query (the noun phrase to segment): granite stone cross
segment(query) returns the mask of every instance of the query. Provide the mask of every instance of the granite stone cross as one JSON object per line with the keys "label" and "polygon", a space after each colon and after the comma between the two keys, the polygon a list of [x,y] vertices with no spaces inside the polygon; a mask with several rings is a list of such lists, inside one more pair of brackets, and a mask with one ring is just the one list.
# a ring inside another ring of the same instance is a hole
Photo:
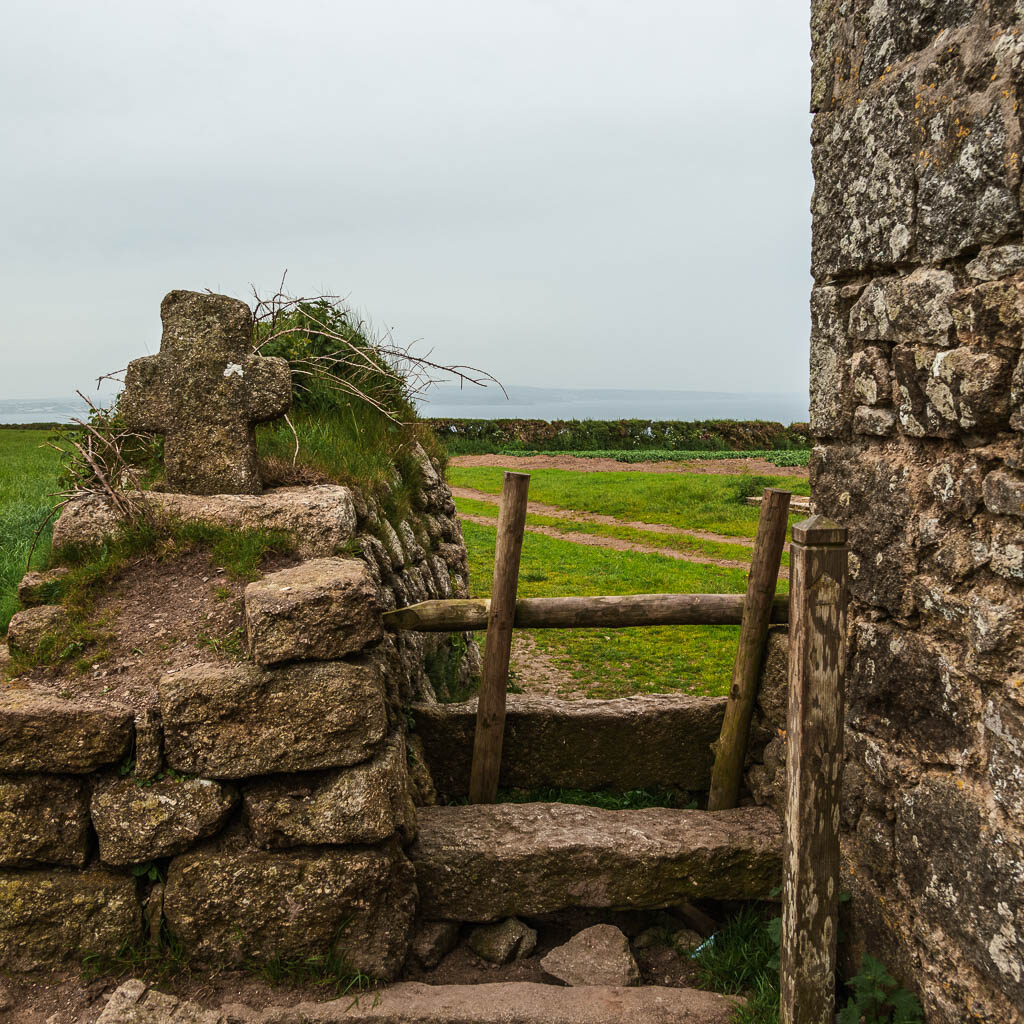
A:
{"label": "granite stone cross", "polygon": [[176,290],[167,294],[161,303],[162,337],[159,354],[130,362],[119,406],[130,429],[165,434],[165,470],[170,488],[192,494],[259,493],[262,489],[257,460],[254,426],[286,413],[291,400],[291,377],[287,360],[254,355],[252,311],[244,302],[222,295]]}

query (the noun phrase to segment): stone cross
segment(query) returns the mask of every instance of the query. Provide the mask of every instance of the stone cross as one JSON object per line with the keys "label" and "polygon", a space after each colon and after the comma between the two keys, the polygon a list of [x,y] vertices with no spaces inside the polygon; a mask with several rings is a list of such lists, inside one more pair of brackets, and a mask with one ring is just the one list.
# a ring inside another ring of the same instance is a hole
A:
{"label": "stone cross", "polygon": [[281,416],[290,407],[291,378],[287,360],[253,355],[253,324],[251,311],[245,302],[221,295],[176,290],[167,294],[161,303],[162,337],[159,354],[131,361],[119,404],[129,429],[165,434],[165,465],[168,484],[176,491],[195,494],[258,493],[262,490],[257,461],[254,425]]}

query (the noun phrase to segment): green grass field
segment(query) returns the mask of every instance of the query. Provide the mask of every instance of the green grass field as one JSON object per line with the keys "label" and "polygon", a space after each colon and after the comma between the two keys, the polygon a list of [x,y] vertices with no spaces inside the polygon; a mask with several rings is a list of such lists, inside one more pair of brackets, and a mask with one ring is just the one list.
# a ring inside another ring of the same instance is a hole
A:
{"label": "green grass field", "polygon": [[[52,495],[59,489],[59,454],[43,444],[53,434],[46,430],[2,430],[0,434],[0,633],[5,632],[10,618],[17,609],[16,587],[26,570],[27,559],[35,532],[44,521],[54,502]],[[51,531],[48,526],[39,538],[33,558],[33,566],[43,565],[48,557]]]}
{"label": "green grass field", "polygon": [[[597,473],[542,469],[531,472],[530,499],[558,507],[610,515],[626,520],[666,524],[750,539],[756,535],[758,509],[744,503],[744,497],[759,494],[765,486],[784,487],[795,494],[809,495],[809,483],[805,478],[786,476],[756,477],[720,474],[619,472]],[[504,468],[449,466],[448,477],[451,484],[494,494],[501,492]]]}
{"label": "green grass field", "polygon": [[[683,692],[701,695],[723,695],[728,689],[739,627],[653,627],[612,630],[531,630],[538,648],[575,679],[579,690],[591,697],[610,698],[640,693]],[[524,539],[518,594],[523,597],[644,593],[744,593],[747,575],[740,570],[693,564],[662,556],[595,548],[530,533]],[[464,521],[463,530],[469,554],[472,596],[487,597],[491,588],[496,530]]]}

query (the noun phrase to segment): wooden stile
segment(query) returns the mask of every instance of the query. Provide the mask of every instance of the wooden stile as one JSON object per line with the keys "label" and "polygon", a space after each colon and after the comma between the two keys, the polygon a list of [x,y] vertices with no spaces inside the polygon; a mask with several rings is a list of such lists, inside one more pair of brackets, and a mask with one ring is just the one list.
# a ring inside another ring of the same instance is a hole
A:
{"label": "wooden stile", "polygon": [[771,621],[780,564],[788,523],[790,492],[769,487],[764,492],[745,600],[739,640],[728,700],[713,767],[708,807],[712,811],[736,807],[753,710],[756,699],[767,632]]}
{"label": "wooden stile", "polygon": [[482,671],[469,791],[471,803],[490,803],[496,799],[499,779],[505,719],[506,696],[512,636],[515,621],[518,578],[526,515],[530,475],[505,472],[498,522],[492,592],[488,613],[487,639]]}
{"label": "wooden stile", "polygon": [[[745,596],[732,594],[652,594],[518,599],[516,603],[514,628],[615,628],[666,625],[738,625],[742,622]],[[490,604],[489,599],[464,599],[460,600],[432,600],[383,613],[384,627],[393,630],[405,629],[428,632],[448,632],[483,629],[487,627]],[[770,614],[771,623],[788,622],[789,596],[777,596],[772,603]]]}
{"label": "wooden stile", "polygon": [[846,530],[829,520],[816,516],[794,526],[790,566],[791,592],[787,734],[787,782],[780,971],[780,1024],[833,1024],[835,1011],[835,978],[839,885],[839,820],[844,714],[844,683],[846,659],[847,564]]}

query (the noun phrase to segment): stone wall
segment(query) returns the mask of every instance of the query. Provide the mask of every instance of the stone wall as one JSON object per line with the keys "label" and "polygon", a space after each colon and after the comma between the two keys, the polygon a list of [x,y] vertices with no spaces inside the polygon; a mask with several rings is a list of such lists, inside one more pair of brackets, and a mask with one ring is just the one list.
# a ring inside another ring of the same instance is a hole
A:
{"label": "stone wall", "polygon": [[[423,479],[408,516],[391,523],[379,505],[352,488],[329,485],[229,496],[153,495],[154,502],[181,519],[230,526],[271,526],[291,532],[301,560],[249,584],[243,595],[248,656],[189,665],[153,679],[152,694],[133,705],[76,693],[75,680],[36,674],[0,685],[0,969],[23,970],[95,954],[108,956],[171,933],[194,960],[212,965],[338,953],[369,975],[394,978],[405,961],[417,906],[414,870],[404,850],[418,833],[415,804],[431,796],[418,791],[415,753],[405,743],[411,702],[435,700],[429,667],[439,660],[451,682],[476,670],[476,647],[469,637],[452,638],[384,632],[380,613],[398,604],[468,594],[468,562],[450,491],[424,454]],[[59,542],[97,540],[118,528],[117,516],[100,500],[69,505],[54,532]],[[39,581],[30,578],[20,592],[29,606],[12,620],[9,641],[16,647],[39,639],[33,624],[52,620],[60,606],[38,605]]]}
{"label": "stone wall", "polygon": [[811,356],[812,490],[818,510],[850,528],[852,604],[847,704],[847,759],[842,822],[844,857],[852,893],[849,954],[868,948],[921,993],[929,1022],[1018,1022],[1024,1001],[1024,572],[1024,361],[1021,357],[1024,299],[1020,156],[1024,5],[1005,0],[813,0],[813,271]]}

